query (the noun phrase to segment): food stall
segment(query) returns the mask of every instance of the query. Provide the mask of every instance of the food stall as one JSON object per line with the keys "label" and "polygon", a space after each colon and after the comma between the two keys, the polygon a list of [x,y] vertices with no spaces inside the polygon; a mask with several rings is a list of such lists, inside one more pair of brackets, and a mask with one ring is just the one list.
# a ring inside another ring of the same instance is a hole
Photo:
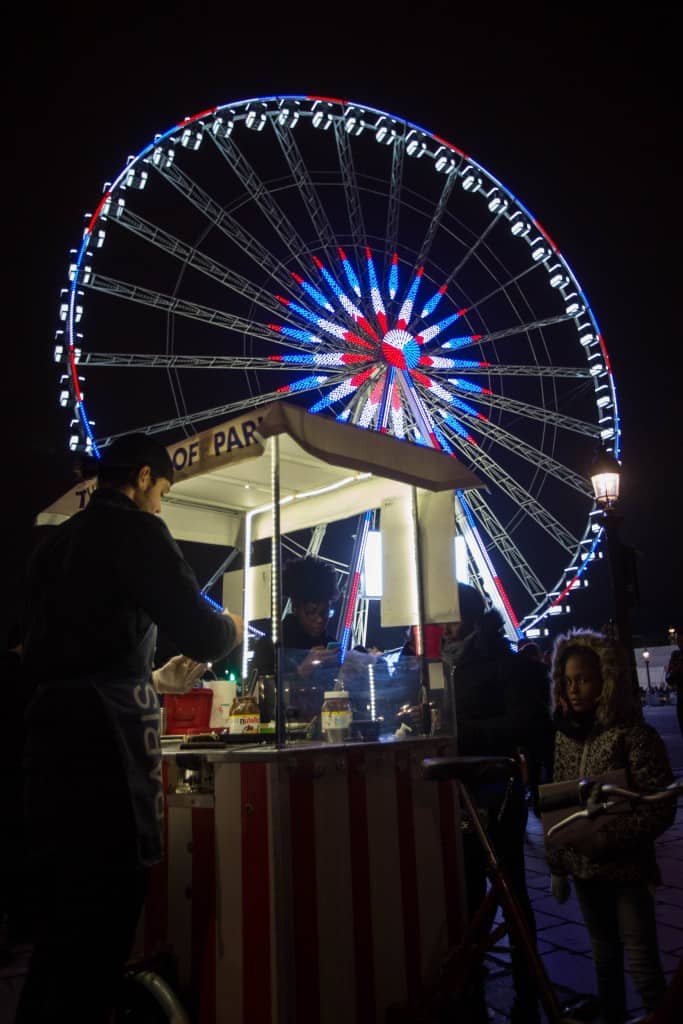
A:
{"label": "food stall", "polygon": [[[276,658],[277,728],[269,742],[256,735],[253,743],[164,743],[166,858],[156,869],[136,942],[139,954],[170,947],[178,967],[178,992],[198,1024],[316,1024],[384,1023],[388,1007],[411,1000],[432,976],[445,949],[461,932],[464,910],[457,804],[452,783],[423,781],[421,759],[456,752],[452,736],[389,729],[372,741],[323,742],[289,734],[282,709],[284,685]],[[162,513],[176,539],[238,547],[243,555],[242,612],[246,621],[254,620],[260,581],[268,586],[276,653],[281,612],[281,535],[379,508],[383,547],[382,624],[425,626],[458,618],[454,560],[453,490],[480,486],[479,480],[454,458],[435,450],[309,414],[289,403],[273,403],[169,447],[178,474]],[[43,513],[38,523],[57,522],[86,503],[92,485],[79,485]],[[419,699],[429,708],[431,687],[440,685],[441,668],[421,656],[418,666]],[[271,537],[270,566],[251,565],[254,542]]]}

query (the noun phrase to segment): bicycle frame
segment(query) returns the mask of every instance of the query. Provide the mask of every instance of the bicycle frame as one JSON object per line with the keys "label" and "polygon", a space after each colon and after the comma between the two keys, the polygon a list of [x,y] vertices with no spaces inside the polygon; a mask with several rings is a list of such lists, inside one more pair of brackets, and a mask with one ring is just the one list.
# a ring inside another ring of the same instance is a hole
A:
{"label": "bicycle frame", "polygon": [[[470,818],[472,826],[487,857],[487,874],[492,885],[475,914],[466,932],[461,945],[450,952],[448,959],[454,962],[460,955],[462,964],[452,970],[451,978],[457,977],[459,981],[458,990],[462,990],[476,966],[482,962],[484,956],[504,934],[509,933],[511,938],[522,951],[537,988],[539,997],[550,1022],[554,1024],[571,1024],[570,1020],[563,1016],[556,993],[546,971],[517,898],[511,889],[504,866],[500,862],[485,830],[479,814],[466,784],[457,778],[456,784],[460,798]],[[500,905],[505,920],[492,931],[496,910]]]}

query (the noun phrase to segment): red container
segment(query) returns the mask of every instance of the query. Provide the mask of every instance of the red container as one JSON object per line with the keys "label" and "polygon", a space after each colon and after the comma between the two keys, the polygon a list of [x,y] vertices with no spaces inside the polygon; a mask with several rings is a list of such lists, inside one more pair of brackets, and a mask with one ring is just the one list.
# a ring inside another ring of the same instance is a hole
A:
{"label": "red container", "polygon": [[[428,660],[439,660],[441,657],[441,640],[443,636],[443,626],[436,624],[427,624],[423,626],[423,638],[425,650],[425,655]],[[416,646],[416,633],[417,627],[413,626],[412,633],[413,645]]]}
{"label": "red container", "polygon": [[166,734],[174,735],[183,734],[192,734],[211,731],[209,727],[213,695],[213,689],[203,687],[194,689],[184,694],[165,694],[163,698],[163,705],[167,712],[166,729]]}

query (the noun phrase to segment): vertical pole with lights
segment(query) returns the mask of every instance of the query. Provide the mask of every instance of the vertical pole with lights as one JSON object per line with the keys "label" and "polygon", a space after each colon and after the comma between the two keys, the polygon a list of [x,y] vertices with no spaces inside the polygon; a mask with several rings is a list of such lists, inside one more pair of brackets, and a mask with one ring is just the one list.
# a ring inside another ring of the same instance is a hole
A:
{"label": "vertical pole with lights", "polygon": [[615,457],[608,452],[600,451],[592,462],[591,479],[597,504],[602,510],[602,524],[604,528],[610,574],[613,616],[617,640],[628,654],[634,692],[639,695],[639,687],[630,620],[623,560],[619,532],[622,517],[615,508],[619,495],[619,490],[621,466]]}
{"label": "vertical pole with lights", "polygon": [[647,694],[649,699],[652,690],[651,685],[650,669],[649,665],[650,659],[650,651],[646,649],[642,652],[642,656],[645,663],[647,683]]}

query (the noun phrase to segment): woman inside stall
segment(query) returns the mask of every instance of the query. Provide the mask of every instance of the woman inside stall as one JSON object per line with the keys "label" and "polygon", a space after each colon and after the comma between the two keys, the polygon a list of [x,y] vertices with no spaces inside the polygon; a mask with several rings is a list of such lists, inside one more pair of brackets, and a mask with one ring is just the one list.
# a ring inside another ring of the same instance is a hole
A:
{"label": "woman inside stall", "polygon": [[[334,636],[327,630],[334,603],[340,597],[335,568],[328,562],[315,556],[306,556],[286,562],[283,572],[283,595],[291,600],[291,612],[284,617],[281,628],[281,639],[283,654],[283,671],[289,694],[288,717],[307,721],[319,712],[325,690],[332,689],[339,669],[339,650]],[[271,638],[260,638],[255,645],[252,666],[262,676],[273,676],[275,671],[273,644]]]}

